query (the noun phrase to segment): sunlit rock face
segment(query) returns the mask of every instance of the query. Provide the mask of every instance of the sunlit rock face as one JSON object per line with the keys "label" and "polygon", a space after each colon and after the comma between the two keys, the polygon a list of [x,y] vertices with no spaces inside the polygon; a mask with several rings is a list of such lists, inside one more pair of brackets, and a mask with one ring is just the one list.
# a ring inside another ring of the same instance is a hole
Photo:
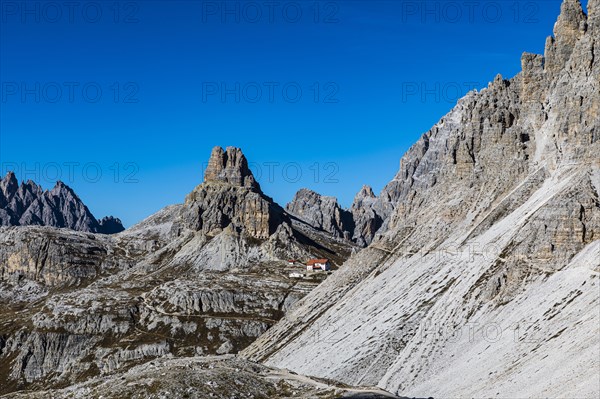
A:
{"label": "sunlit rock face", "polygon": [[248,234],[257,239],[266,239],[275,232],[278,226],[286,220],[283,209],[262,193],[260,187],[249,170],[247,161],[240,149],[229,146],[225,152],[221,147],[215,147],[212,152],[204,178],[204,182],[187,196],[182,212],[182,216],[185,226],[208,235],[215,235],[230,225],[237,228],[244,229]]}
{"label": "sunlit rock face", "polygon": [[242,353],[245,357],[298,372],[341,380],[353,384],[374,384],[407,397],[597,397],[599,393],[600,345],[598,341],[600,272],[600,80],[598,0],[589,0],[587,17],[578,0],[565,0],[545,55],[523,54],[521,73],[509,80],[497,76],[484,91],[469,93],[403,156],[399,172],[383,192],[393,193],[392,212],[370,245],[346,262],[340,272],[303,298],[289,314]]}
{"label": "sunlit rock face", "polygon": [[[33,391],[80,383],[92,377],[103,379],[125,371],[139,364],[167,357],[183,358],[200,355],[219,355],[237,353],[276,323],[294,304],[327,277],[325,273],[302,279],[289,277],[291,272],[306,271],[300,263],[290,266],[288,261],[327,257],[337,266],[341,265],[355,248],[354,244],[288,216],[282,208],[262,193],[247,167],[247,162],[240,150],[215,148],[203,183],[190,193],[184,203],[166,207],[145,220],[118,234],[108,235],[44,226],[0,226],[0,352],[0,395],[20,390]],[[6,207],[17,195],[30,208],[40,198],[64,198],[52,204],[73,204],[76,198],[72,191],[61,184],[54,190],[45,193],[35,184],[18,185],[14,175],[0,181],[0,206]],[[98,223],[107,229],[115,228],[116,219],[106,218]],[[70,210],[84,209],[66,206]]]}

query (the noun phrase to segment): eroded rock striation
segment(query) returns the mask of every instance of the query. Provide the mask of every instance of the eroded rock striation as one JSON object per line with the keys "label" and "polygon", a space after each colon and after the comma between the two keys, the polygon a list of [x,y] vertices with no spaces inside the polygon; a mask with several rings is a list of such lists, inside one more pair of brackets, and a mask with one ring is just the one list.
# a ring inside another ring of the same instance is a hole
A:
{"label": "eroded rock striation", "polygon": [[242,353],[245,357],[273,366],[356,384],[373,384],[405,396],[466,397],[597,397],[600,393],[600,345],[598,341],[600,270],[600,58],[597,54],[600,45],[599,0],[589,0],[587,17],[578,0],[565,0],[545,55],[523,54],[521,73],[509,80],[498,76],[482,91],[469,93],[403,156],[398,174],[384,191],[390,194],[393,209],[371,244],[353,257],[333,276],[305,297],[277,324]]}

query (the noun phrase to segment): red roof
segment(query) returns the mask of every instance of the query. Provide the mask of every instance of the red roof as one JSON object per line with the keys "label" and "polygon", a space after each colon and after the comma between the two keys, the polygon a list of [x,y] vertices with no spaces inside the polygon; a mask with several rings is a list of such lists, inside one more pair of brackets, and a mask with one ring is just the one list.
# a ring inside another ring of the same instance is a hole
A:
{"label": "red roof", "polygon": [[329,262],[329,260],[327,259],[311,259],[307,262],[307,266],[312,266],[318,263],[321,264],[325,264]]}

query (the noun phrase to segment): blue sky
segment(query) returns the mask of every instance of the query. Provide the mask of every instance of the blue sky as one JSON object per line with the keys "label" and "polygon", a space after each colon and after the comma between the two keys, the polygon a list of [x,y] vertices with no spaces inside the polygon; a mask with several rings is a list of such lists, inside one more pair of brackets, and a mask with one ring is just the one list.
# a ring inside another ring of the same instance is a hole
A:
{"label": "blue sky", "polygon": [[279,1],[277,6],[267,1],[107,1],[85,2],[8,1],[0,0],[0,167],[15,170],[19,178],[36,180],[48,189],[57,177],[71,185],[98,218],[111,213],[131,225],[167,205],[180,202],[202,180],[202,169],[214,145],[242,147],[266,193],[284,206],[302,186],[339,198],[343,206],[349,206],[355,193],[366,183],[378,193],[396,172],[402,154],[471,88],[483,88],[498,73],[510,78],[520,70],[520,55],[525,51],[542,53],[546,36],[550,35],[560,8],[560,0],[509,1]]}

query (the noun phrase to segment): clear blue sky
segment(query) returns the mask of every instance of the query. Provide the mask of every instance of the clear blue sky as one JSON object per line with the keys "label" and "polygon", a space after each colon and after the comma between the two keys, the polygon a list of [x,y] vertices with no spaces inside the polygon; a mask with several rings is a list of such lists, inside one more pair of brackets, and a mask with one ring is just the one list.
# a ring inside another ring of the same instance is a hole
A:
{"label": "clear blue sky", "polygon": [[202,180],[202,168],[214,145],[241,147],[256,171],[265,193],[284,205],[300,187],[308,187],[323,194],[337,196],[346,207],[363,184],[371,184],[377,193],[394,176],[403,153],[472,87],[484,87],[498,73],[510,78],[519,71],[522,51],[541,53],[560,9],[560,0],[508,1],[280,1],[277,7],[266,1],[197,1],[79,2],[77,7],[65,2],[20,2],[0,1],[0,79],[3,88],[0,103],[0,162],[3,171],[14,168],[20,178],[32,178],[49,189],[57,176],[73,187],[98,218],[111,213],[130,225],[169,204],[180,202]]}

